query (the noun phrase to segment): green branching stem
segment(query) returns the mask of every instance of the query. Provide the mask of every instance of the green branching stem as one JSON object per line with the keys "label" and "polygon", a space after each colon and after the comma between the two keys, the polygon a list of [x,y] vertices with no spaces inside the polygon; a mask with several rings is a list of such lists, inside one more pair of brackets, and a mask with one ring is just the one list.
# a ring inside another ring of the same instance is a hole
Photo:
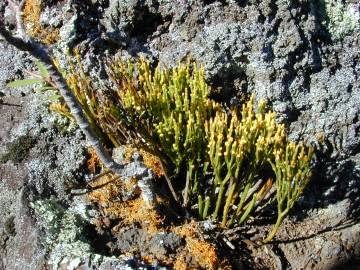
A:
{"label": "green branching stem", "polygon": [[278,206],[278,215],[276,223],[268,236],[263,242],[266,243],[272,240],[284,218],[301,195],[311,176],[310,164],[313,153],[313,148],[310,147],[306,153],[303,145],[290,142],[286,145],[285,151],[277,151],[275,154],[275,162],[269,160],[270,163],[276,175],[276,185],[277,191],[276,195]]}

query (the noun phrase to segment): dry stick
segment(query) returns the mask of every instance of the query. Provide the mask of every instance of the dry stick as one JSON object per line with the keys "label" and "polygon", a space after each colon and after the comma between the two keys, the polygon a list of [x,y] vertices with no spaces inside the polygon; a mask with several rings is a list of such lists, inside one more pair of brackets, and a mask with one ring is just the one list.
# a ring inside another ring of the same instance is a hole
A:
{"label": "dry stick", "polygon": [[75,192],[71,193],[72,196],[77,196],[84,195],[99,189],[103,188],[105,186],[118,180],[122,177],[121,176],[117,176],[104,183],[97,186],[91,186],[90,183],[86,189],[81,191],[77,193]]}
{"label": "dry stick", "polygon": [[111,173],[111,171],[106,171],[97,175],[91,179],[89,183],[85,183],[87,184],[85,186],[84,183],[79,183],[73,184],[75,183],[65,184],[67,185],[66,189],[68,190],[75,189],[89,189],[90,185],[88,184],[91,183],[106,175]]}
{"label": "dry stick", "polygon": [[187,171],[186,178],[186,182],[184,192],[184,199],[183,206],[186,207],[188,206],[189,198],[189,194],[190,182],[190,178],[189,171]]}
{"label": "dry stick", "polygon": [[252,188],[250,188],[246,197],[245,202],[246,202],[252,197],[254,193],[258,191],[262,185],[264,181],[263,179],[259,179]]}
{"label": "dry stick", "polygon": [[[154,196],[151,191],[152,191],[150,180],[152,176],[151,172],[148,172],[144,169],[137,172],[131,171],[132,167],[128,169],[121,165],[115,162],[104,147],[100,142],[96,134],[92,129],[82,110],[80,105],[64,79],[54,64],[45,47],[30,38],[24,31],[22,16],[22,11],[25,1],[23,0],[18,4],[11,0],[8,0],[8,2],[15,13],[16,17],[17,30],[20,32],[21,38],[14,36],[11,32],[6,29],[4,19],[4,14],[0,13],[0,35],[9,43],[21,51],[26,51],[41,62],[45,66],[58,90],[68,106],[71,113],[82,131],[85,135],[87,140],[91,147],[93,147],[102,163],[113,172],[122,176],[139,178],[139,186],[143,191],[143,198],[151,205],[154,201]],[[136,175],[131,175],[132,173]]]}
{"label": "dry stick", "polygon": [[168,173],[163,164],[163,161],[160,159],[159,158],[160,162],[161,168],[164,173],[165,181],[166,179],[169,188],[175,200],[176,201],[178,202],[179,200],[177,195],[174,189],[170,179],[168,175]]}

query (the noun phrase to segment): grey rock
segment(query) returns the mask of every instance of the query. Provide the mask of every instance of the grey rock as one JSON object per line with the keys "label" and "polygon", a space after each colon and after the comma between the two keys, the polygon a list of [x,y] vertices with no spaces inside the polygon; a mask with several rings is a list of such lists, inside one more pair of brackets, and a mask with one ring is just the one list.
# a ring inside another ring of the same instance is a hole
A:
{"label": "grey rock", "polygon": [[154,254],[156,255],[158,259],[163,260],[167,258],[173,256],[171,257],[175,258],[177,249],[183,245],[184,245],[184,243],[183,239],[179,236],[173,233],[157,233],[151,240],[148,245],[149,253]]}
{"label": "grey rock", "polygon": [[[19,164],[9,161],[4,164],[0,164],[0,269],[43,269],[46,262],[45,257],[45,251],[40,244],[40,232],[35,225],[27,206],[26,198],[28,194],[26,186],[28,172],[23,160]],[[28,109],[30,102],[30,88],[14,89],[10,89],[6,88],[6,84],[10,81],[23,78],[22,69],[31,69],[31,65],[24,53],[19,53],[2,41],[0,41],[0,55],[2,60],[2,64],[0,70],[0,86],[1,90],[4,94],[0,106],[0,155],[4,154],[8,145],[18,137],[14,135],[23,121]]]}
{"label": "grey rock", "polygon": [[19,52],[14,48],[6,43],[0,37],[0,56],[2,60],[2,67],[0,70],[0,90],[6,95],[18,95],[22,91],[25,93],[28,93],[30,89],[24,87],[20,89],[22,90],[17,89],[10,89],[6,87],[7,83],[12,82],[10,81],[22,79],[22,72],[25,68],[31,70],[31,66],[29,58],[27,58],[25,53]]}
{"label": "grey rock", "polygon": [[75,128],[62,125],[63,118],[53,114],[49,114],[46,103],[46,98],[41,95],[34,95],[33,105],[27,113],[27,120],[14,134],[14,136],[31,136],[36,139],[36,143],[29,153],[29,158],[25,165],[27,166],[29,173],[29,185],[33,187],[35,192],[39,194],[55,192],[59,197],[64,197],[66,192],[64,184],[81,176],[80,168],[84,165],[85,159],[85,145],[83,135],[78,131],[71,131]]}
{"label": "grey rock", "polygon": [[48,7],[47,5],[42,11],[40,17],[40,23],[45,26],[50,26],[56,28],[58,28],[62,26],[63,20],[61,19],[63,19],[61,10]]}
{"label": "grey rock", "polygon": [[178,249],[184,246],[184,240],[179,236],[173,233],[168,233],[162,232],[151,235],[144,230],[136,227],[131,227],[124,230],[117,235],[117,248],[122,252],[129,252],[136,247],[140,253],[144,256],[149,255],[159,260],[164,260],[169,257],[175,258]]}

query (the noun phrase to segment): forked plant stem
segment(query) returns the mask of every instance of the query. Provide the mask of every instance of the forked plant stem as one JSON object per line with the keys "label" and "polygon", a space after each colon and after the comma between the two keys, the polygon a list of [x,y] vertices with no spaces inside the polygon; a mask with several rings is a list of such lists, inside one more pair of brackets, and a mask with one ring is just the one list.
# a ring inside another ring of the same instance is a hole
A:
{"label": "forked plant stem", "polygon": [[270,233],[264,241],[263,239],[263,243],[267,243],[271,241],[274,237],[278,230],[280,226],[281,225],[284,218],[287,214],[288,213],[288,209],[285,210],[285,211],[278,215],[277,220],[273,228]]}

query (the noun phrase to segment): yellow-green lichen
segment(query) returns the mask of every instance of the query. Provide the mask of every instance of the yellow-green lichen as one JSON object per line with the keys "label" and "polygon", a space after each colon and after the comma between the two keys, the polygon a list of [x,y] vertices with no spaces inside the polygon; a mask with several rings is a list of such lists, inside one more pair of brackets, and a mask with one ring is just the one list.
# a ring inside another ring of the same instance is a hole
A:
{"label": "yellow-green lichen", "polygon": [[79,204],[75,207],[66,208],[59,204],[56,200],[50,199],[38,200],[32,203],[31,206],[34,210],[40,224],[46,231],[43,244],[46,248],[49,255],[48,263],[52,266],[52,269],[62,269],[60,264],[66,264],[68,265],[67,269],[75,269],[87,260],[87,258],[92,257],[92,263],[97,264],[102,260],[102,256],[95,253],[94,252],[90,244],[84,237],[85,208],[84,204]]}

